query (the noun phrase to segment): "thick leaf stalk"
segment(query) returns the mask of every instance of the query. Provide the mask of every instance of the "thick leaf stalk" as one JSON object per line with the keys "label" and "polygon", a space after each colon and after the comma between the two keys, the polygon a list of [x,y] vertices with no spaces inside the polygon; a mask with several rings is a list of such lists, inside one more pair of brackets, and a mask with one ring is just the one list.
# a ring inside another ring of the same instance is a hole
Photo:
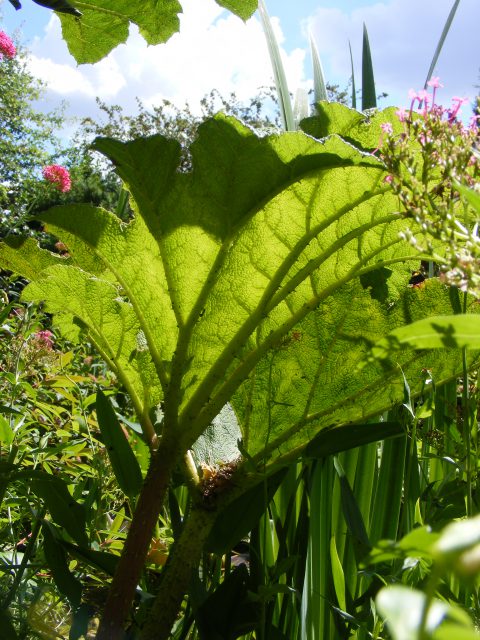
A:
{"label": "thick leaf stalk", "polygon": [[103,615],[97,635],[97,640],[120,640],[124,634],[123,629],[125,620],[128,615],[143,568],[155,527],[161,510],[171,477],[172,472],[178,462],[178,453],[172,443],[161,441],[158,450],[153,453],[149,469],[135,511],[123,551],[121,556],[113,579]]}
{"label": "thick leaf stalk", "polygon": [[217,513],[213,510],[207,510],[202,506],[198,506],[190,512],[180,537],[176,543],[167,563],[160,587],[156,597],[149,616],[140,636],[141,640],[168,640],[183,599],[191,581],[192,573],[199,565],[204,544],[214,524]]}

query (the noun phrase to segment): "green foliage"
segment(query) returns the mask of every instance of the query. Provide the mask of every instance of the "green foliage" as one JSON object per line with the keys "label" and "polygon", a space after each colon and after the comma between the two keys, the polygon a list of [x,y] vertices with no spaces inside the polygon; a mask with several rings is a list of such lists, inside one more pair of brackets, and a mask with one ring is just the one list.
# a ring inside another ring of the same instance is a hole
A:
{"label": "green foliage", "polygon": [[[0,264],[30,280],[23,299],[44,303],[56,331],[79,344],[93,344],[129,396],[138,425],[101,391],[81,396],[82,427],[45,428],[41,455],[22,443],[22,433],[37,439],[34,426],[78,412],[63,369],[65,361],[42,332],[11,331],[13,348],[0,380],[10,400],[0,410],[0,441],[9,458],[2,460],[2,484],[13,537],[5,547],[14,578],[2,603],[20,620],[21,589],[34,574],[33,553],[43,543],[42,565],[75,612],[69,636],[78,637],[87,630],[90,575],[97,599],[103,585],[102,571],[115,575],[98,638],[118,637],[137,585],[156,600],[138,605],[135,621],[143,625],[142,639],[187,638],[194,617],[199,637],[299,638],[380,637],[382,625],[372,601],[382,581],[420,586],[428,579],[426,595],[389,586],[375,599],[380,614],[388,618],[394,638],[476,637],[470,618],[453,601],[478,609],[475,576],[469,575],[469,590],[448,577],[449,570],[464,578],[478,555],[477,521],[466,521],[466,530],[432,534],[424,522],[439,528],[447,517],[471,515],[477,507],[476,382],[467,378],[476,354],[458,347],[476,347],[476,304],[465,295],[461,317],[458,294],[433,278],[415,288],[408,284],[422,254],[402,240],[407,235],[417,239],[422,229],[401,215],[381,161],[369,154],[382,143],[382,124],[393,121],[393,136],[403,132],[390,109],[367,117],[338,105],[319,104],[318,117],[304,121],[305,130],[322,142],[297,133],[259,138],[235,119],[218,115],[199,127],[186,109],[184,118],[169,115],[166,102],[154,113],[126,119],[112,107],[107,126],[123,139],[153,132],[172,133],[177,142],[158,135],[128,142],[104,138],[94,143],[113,163],[130,196],[131,215],[120,216],[99,207],[73,204],[37,214],[50,232],[61,240],[62,254],[52,254],[29,241],[7,239],[0,247]],[[116,17],[90,2],[76,3],[87,18],[62,17],[63,26],[77,55],[101,56],[126,37],[129,23],[136,20],[148,42],[167,37],[176,27],[178,3],[135,6],[118,6]],[[18,565],[15,539],[23,516],[33,504],[36,510],[25,555]],[[229,548],[249,533],[250,567],[231,571]],[[364,97],[375,96],[372,67],[366,38]],[[92,47],[83,37],[88,26],[108,29]],[[172,534],[176,539],[159,585],[154,567],[163,564]],[[247,18],[256,2],[224,4]],[[97,163],[86,159],[85,176],[98,181]],[[461,417],[455,377],[463,372]],[[431,612],[450,617],[443,625],[431,624]],[[120,421],[143,434],[140,442],[120,426]],[[317,458],[302,466],[287,466],[301,456]],[[225,564],[202,552],[226,553]],[[177,615],[187,590],[190,596],[179,620]],[[169,514],[159,512],[168,494]],[[160,28],[158,9],[168,12]],[[474,193],[463,194],[475,209]],[[426,354],[418,348],[442,347]],[[375,440],[396,435],[378,446]],[[409,151],[419,146],[407,139]],[[127,209],[121,200],[116,213]]]}
{"label": "green foliage", "polygon": [[[181,145],[159,135],[127,142],[99,138],[94,146],[112,160],[129,194],[134,217],[128,224],[105,210],[87,205],[59,206],[39,215],[49,232],[58,237],[68,250],[68,259],[27,244],[2,244],[3,266],[32,279],[22,294],[25,300],[44,302],[56,325],[70,338],[86,340],[96,347],[129,394],[146,442],[152,447],[152,468],[159,463],[166,477],[161,489],[150,489],[162,474],[151,472],[138,500],[153,524],[174,468],[230,401],[241,436],[236,459],[214,461],[212,477],[196,477],[202,469],[186,471],[195,511],[179,538],[147,627],[161,637],[168,633],[188,584],[191,568],[206,543],[220,549],[219,542],[244,534],[235,518],[226,518],[227,530],[208,539],[220,515],[257,487],[249,501],[253,523],[264,496],[261,480],[300,456],[312,440],[326,428],[342,433],[342,447],[357,445],[359,436],[353,428],[351,440],[347,425],[374,417],[403,400],[405,387],[400,364],[414,396],[426,385],[423,369],[428,369],[438,383],[454,377],[463,367],[460,351],[446,350],[424,354],[401,350],[392,366],[365,361],[371,345],[401,325],[436,314],[452,314],[455,308],[446,288],[434,279],[420,289],[407,286],[419,253],[399,237],[406,223],[387,184],[382,163],[342,140],[333,130],[320,142],[299,132],[259,138],[233,118],[220,115],[203,123],[191,148],[191,171],[180,171]],[[367,512],[354,496],[367,496],[367,485],[352,493],[346,471],[341,482],[348,526],[364,547],[369,524],[359,525]],[[350,139],[367,147],[380,133],[385,114],[350,127]],[[141,563],[153,535],[142,518],[133,520],[130,535]],[[100,394],[99,417],[105,444],[121,433],[110,407],[105,414]],[[122,454],[111,459],[117,479],[129,495],[139,490],[124,483],[126,457]],[[331,128],[352,116],[335,105],[321,105]],[[132,562],[125,551],[116,574],[122,588],[130,588],[121,571]],[[266,582],[266,593],[258,595],[263,605],[279,588]],[[325,522],[321,548],[330,549],[331,531]],[[188,537],[198,517],[200,530],[194,544]],[[161,402],[163,418],[155,423],[151,415]],[[329,578],[326,572],[322,578],[322,594]],[[68,530],[65,523],[52,512],[53,519]],[[162,605],[169,590],[171,607]],[[339,563],[345,552],[336,544]]]}
{"label": "green foliage", "polygon": [[[108,0],[101,3],[95,0],[75,0],[74,7],[81,15],[61,9],[57,9],[62,25],[62,33],[70,52],[78,63],[94,63],[106,56],[115,47],[127,40],[130,24],[136,24],[148,44],[155,45],[166,41],[180,29],[178,15],[183,10],[178,0],[136,0]],[[257,0],[219,0],[218,4],[228,9],[245,20],[253,14],[257,7]]]}
{"label": "green foliage", "polygon": [[62,112],[41,113],[33,108],[33,103],[41,98],[43,86],[27,71],[25,54],[21,48],[14,59],[3,57],[0,76],[0,236],[15,232],[25,232],[25,214],[39,193],[39,177],[42,166],[48,163],[55,151],[59,149],[59,142],[55,132],[61,127]]}

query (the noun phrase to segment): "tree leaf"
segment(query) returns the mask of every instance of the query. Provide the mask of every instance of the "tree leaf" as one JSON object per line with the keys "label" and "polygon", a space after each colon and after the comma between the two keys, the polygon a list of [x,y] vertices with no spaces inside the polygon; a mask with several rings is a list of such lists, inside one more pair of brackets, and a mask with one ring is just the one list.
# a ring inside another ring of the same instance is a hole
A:
{"label": "tree leaf", "polygon": [[139,464],[125,436],[109,400],[101,390],[98,390],[96,397],[96,408],[98,423],[102,436],[118,485],[127,496],[134,497],[138,494],[141,488],[143,480]]}

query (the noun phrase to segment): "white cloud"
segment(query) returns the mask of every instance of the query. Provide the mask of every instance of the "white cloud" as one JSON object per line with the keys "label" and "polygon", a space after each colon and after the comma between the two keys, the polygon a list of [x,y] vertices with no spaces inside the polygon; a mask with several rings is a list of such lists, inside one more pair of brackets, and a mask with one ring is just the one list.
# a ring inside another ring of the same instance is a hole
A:
{"label": "white cloud", "polygon": [[[452,5],[452,0],[392,0],[386,4],[381,2],[348,12],[337,9],[318,9],[307,22],[314,35],[326,73],[327,79],[331,79],[344,85],[350,76],[350,60],[348,46],[350,40],[355,61],[355,71],[358,84],[361,76],[362,31],[364,21],[367,26],[372,54],[377,90],[388,92],[392,100],[405,102],[409,88],[422,89],[435,48]],[[466,95],[473,98],[478,90],[474,87],[479,81],[480,58],[478,48],[478,26],[480,18],[480,3],[476,0],[462,0],[457,11],[434,74],[440,76],[445,87],[443,94],[447,100],[453,95]]]}
{"label": "white cloud", "polygon": [[[264,36],[259,20],[255,17],[245,23],[230,13],[224,11],[212,0],[184,0],[180,34],[176,34],[164,45],[148,46],[135,28],[131,30],[127,43],[118,47],[105,59],[95,65],[76,65],[61,38],[59,21],[53,15],[43,36],[35,38],[31,48],[31,70],[47,84],[49,92],[68,100],[71,113],[82,116],[95,114],[95,96],[109,103],[122,104],[127,111],[135,109],[135,97],[139,97],[148,107],[165,98],[181,106],[188,100],[193,109],[203,96],[215,88],[225,97],[233,90],[242,101],[254,97],[259,87],[272,84],[272,71]],[[296,49],[289,54],[281,50],[291,91],[306,84],[304,73],[304,50]],[[274,28],[281,43],[284,39],[278,20],[274,20]]]}

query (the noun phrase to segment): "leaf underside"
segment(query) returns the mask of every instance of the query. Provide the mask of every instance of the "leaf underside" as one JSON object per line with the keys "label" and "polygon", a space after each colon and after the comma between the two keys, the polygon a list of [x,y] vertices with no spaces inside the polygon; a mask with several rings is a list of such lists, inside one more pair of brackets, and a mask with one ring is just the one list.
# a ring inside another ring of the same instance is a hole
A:
{"label": "leaf underside", "polygon": [[[434,280],[418,290],[407,287],[420,256],[398,236],[408,223],[398,212],[398,202],[389,190],[381,163],[333,134],[320,142],[300,132],[259,138],[236,120],[221,115],[204,123],[191,150],[193,167],[190,173],[178,172],[179,145],[160,136],[124,143],[109,139],[98,140],[95,147],[111,158],[131,195],[135,218],[127,225],[108,212],[85,205],[55,208],[41,215],[49,230],[68,246],[71,264],[47,266],[24,291],[24,299],[45,300],[49,311],[93,341],[131,393],[138,412],[145,412],[162,400],[165,414],[176,417],[163,428],[176,431],[180,447],[189,448],[230,400],[241,429],[244,450],[258,462],[282,462],[297,455],[323,428],[357,422],[380,412],[403,398],[400,363],[415,394],[423,385],[422,368],[429,367],[438,382],[456,375],[461,361],[458,351],[441,351],[425,356],[403,350],[395,362],[362,365],[372,345],[397,327],[429,315],[453,313],[449,290]],[[11,267],[15,260],[13,250],[8,255]],[[18,270],[26,267],[19,257]]]}
{"label": "leaf underside", "polygon": [[[62,12],[57,13],[61,21],[63,37],[71,54],[79,64],[97,62],[106,56],[116,46],[125,42],[128,38],[130,25],[136,25],[143,37],[150,46],[166,42],[170,37],[179,31],[180,25],[178,15],[183,11],[179,0],[96,0],[75,0],[74,5],[81,13],[81,17]],[[219,5],[228,9],[245,20],[253,14],[257,7],[257,0],[216,0]]]}

